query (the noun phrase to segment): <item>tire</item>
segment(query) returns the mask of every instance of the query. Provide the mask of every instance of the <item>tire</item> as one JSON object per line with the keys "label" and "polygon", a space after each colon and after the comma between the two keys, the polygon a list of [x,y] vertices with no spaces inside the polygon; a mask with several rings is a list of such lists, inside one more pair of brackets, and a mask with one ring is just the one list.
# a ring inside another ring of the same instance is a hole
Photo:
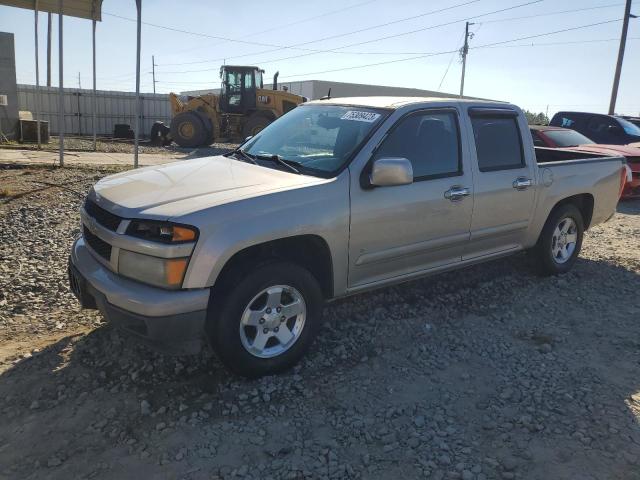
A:
{"label": "tire", "polygon": [[243,127],[243,140],[250,136],[254,136],[269,125],[273,121],[265,116],[257,114],[254,114],[248,118]]}
{"label": "tire", "polygon": [[182,112],[173,117],[170,128],[172,138],[180,147],[196,147],[202,145],[205,141],[207,132],[204,123],[198,114],[194,112]]}
{"label": "tire", "polygon": [[532,252],[538,273],[545,276],[563,274],[569,271],[575,263],[580,252],[584,233],[584,221],[581,212],[575,205],[565,204],[553,210],[547,220],[537,243]]}
{"label": "tire", "polygon": [[214,290],[209,305],[206,331],[209,342],[220,360],[228,369],[241,376],[252,378],[278,373],[290,368],[298,362],[311,345],[320,325],[323,298],[320,286],[314,276],[304,268],[288,262],[275,262],[259,266],[246,274],[236,276],[237,280],[229,278],[226,284],[234,287]]}

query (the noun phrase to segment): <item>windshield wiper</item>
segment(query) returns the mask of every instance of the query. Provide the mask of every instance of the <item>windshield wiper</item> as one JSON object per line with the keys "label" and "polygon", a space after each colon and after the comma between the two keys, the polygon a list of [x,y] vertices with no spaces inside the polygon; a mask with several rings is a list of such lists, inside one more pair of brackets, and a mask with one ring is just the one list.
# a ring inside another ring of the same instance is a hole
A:
{"label": "windshield wiper", "polygon": [[301,174],[300,170],[293,165],[295,165],[299,167],[303,166],[298,162],[291,160],[286,160],[276,154],[259,154],[254,156],[256,159],[273,161],[287,168],[293,172],[297,174]]}
{"label": "windshield wiper", "polygon": [[226,155],[235,155],[239,156],[246,161],[257,165],[258,164],[255,159],[255,157],[249,154],[239,147],[238,147],[228,154]]}

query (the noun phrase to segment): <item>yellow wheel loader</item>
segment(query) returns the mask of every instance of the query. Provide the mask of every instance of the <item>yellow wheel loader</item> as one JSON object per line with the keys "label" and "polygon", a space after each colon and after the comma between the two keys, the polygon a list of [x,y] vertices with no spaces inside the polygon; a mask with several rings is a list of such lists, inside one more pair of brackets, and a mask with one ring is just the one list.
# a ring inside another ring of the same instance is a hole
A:
{"label": "yellow wheel loader", "polygon": [[156,121],[151,133],[151,141],[157,140],[160,135],[166,144],[170,139],[183,147],[193,147],[209,145],[214,141],[241,141],[247,137],[255,135],[273,121],[305,101],[305,97],[278,90],[277,78],[279,73],[274,74],[273,90],[263,89],[263,70],[253,66],[234,66],[224,65],[220,70],[222,85],[220,95],[208,94],[195,97],[188,97],[186,101],[181,100],[174,92],[169,94],[173,117],[169,128]]}

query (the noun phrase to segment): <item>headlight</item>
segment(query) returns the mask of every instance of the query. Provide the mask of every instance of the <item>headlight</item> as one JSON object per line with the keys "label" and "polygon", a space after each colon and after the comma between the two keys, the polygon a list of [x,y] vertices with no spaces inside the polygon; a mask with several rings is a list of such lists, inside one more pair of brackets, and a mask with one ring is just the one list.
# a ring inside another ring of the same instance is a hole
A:
{"label": "headlight", "polygon": [[179,243],[195,241],[198,235],[198,230],[194,227],[184,225],[180,225],[167,222],[139,220],[132,220],[126,231],[126,234],[147,240],[165,243]]}
{"label": "headlight", "polygon": [[122,249],[119,254],[118,271],[123,276],[145,283],[164,288],[177,289],[181,287],[184,276],[188,263],[188,258],[172,258],[168,259],[155,257]]}

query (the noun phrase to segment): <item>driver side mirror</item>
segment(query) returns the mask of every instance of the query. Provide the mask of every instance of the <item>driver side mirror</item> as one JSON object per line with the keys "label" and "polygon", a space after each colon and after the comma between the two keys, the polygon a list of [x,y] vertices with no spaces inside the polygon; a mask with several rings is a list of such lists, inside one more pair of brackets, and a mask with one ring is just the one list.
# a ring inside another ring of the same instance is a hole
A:
{"label": "driver side mirror", "polygon": [[376,159],[373,163],[369,179],[370,186],[394,186],[405,185],[413,183],[413,170],[411,162],[405,158],[393,157]]}

